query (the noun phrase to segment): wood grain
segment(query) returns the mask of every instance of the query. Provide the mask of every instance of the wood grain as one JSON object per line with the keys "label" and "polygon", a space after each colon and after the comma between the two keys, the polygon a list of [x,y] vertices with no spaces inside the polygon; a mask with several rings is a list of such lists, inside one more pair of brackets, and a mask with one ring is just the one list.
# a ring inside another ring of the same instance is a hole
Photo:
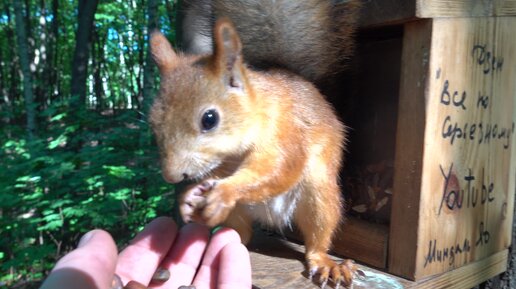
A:
{"label": "wood grain", "polygon": [[384,0],[380,1],[364,1],[360,21],[360,27],[367,28],[404,23],[415,19],[445,17],[480,17],[503,16],[512,16],[516,15],[516,0],[486,0],[482,1],[474,0]]}
{"label": "wood grain", "polygon": [[332,250],[342,256],[365,263],[371,266],[382,269],[386,269],[388,245],[388,238],[389,230],[387,226],[375,224],[360,220],[349,218],[344,224],[334,238]]}
{"label": "wood grain", "polygon": [[426,119],[420,215],[421,219],[418,228],[418,249],[415,280],[455,269],[469,263],[483,259],[507,248],[511,238],[512,209],[513,192],[509,193],[511,148],[514,137],[513,107],[516,96],[514,81],[516,77],[516,63],[511,56],[516,46],[510,27],[516,25],[516,18],[501,19],[490,17],[474,18],[434,18],[426,101]]}
{"label": "wood grain", "polygon": [[467,0],[417,0],[416,11],[416,16],[420,18],[451,17],[468,17],[491,16],[503,16],[516,15],[516,1],[512,0],[489,0],[485,1]]}
{"label": "wood grain", "polygon": [[[270,289],[311,288],[320,288],[315,280],[312,282],[307,277],[304,259],[304,246],[259,231],[255,234],[249,247],[251,254],[251,259],[253,274],[253,282],[254,288]],[[356,279],[354,282],[354,289],[373,289],[388,288],[397,289],[408,288],[412,283],[402,279],[362,265],[358,265],[359,269],[363,271],[368,278],[364,281]],[[334,260],[341,261],[343,259],[333,256]]]}
{"label": "wood grain", "polygon": [[[263,289],[320,288],[315,281],[311,281],[307,278],[303,258],[304,247],[295,243],[258,231],[249,246],[252,266],[253,289]],[[508,251],[504,250],[487,258],[452,271],[416,282],[412,282],[362,265],[357,265],[366,275],[365,280],[355,279],[353,289],[439,289],[443,288],[454,289],[470,288],[481,282],[506,270]],[[334,256],[337,261],[342,260]],[[334,284],[330,284],[332,289]]]}
{"label": "wood grain", "polygon": [[437,289],[441,288],[452,289],[458,289],[471,288],[485,281],[506,271],[507,267],[508,250],[504,250],[487,258],[446,273],[437,276],[431,277],[411,285],[407,288],[422,289]]}
{"label": "wood grain", "polygon": [[432,31],[432,21],[428,20],[406,23],[403,44],[400,89],[395,167],[393,203],[391,220],[389,248],[389,272],[410,279],[415,279],[415,263],[417,250],[418,228],[420,220],[419,212],[422,170],[423,147],[426,112],[425,108],[429,59]]}

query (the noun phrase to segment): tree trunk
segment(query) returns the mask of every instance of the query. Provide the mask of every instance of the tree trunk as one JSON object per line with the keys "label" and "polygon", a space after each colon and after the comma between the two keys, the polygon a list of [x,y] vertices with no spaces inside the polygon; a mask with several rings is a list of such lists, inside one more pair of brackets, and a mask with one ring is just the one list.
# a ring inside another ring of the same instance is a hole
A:
{"label": "tree trunk", "polygon": [[91,42],[94,17],[98,4],[99,0],[79,0],[78,17],[78,26],[76,34],[76,41],[72,64],[71,91],[72,96],[78,96],[81,105],[85,105],[86,95],[87,67],[88,67],[89,51]]}
{"label": "tree trunk", "polygon": [[[15,45],[10,45],[10,55],[12,60],[12,64],[10,65],[9,82],[10,80],[8,96],[13,104],[16,100],[16,99],[21,93],[18,86],[21,81],[19,78],[19,74],[18,71],[22,70],[19,66],[19,60],[18,62],[19,57]],[[15,33],[11,25],[6,27],[7,43],[15,43],[16,40],[14,36]],[[9,7],[5,7],[5,15],[7,15],[8,23],[12,22],[12,18]]]}
{"label": "tree trunk", "polygon": [[31,58],[33,61],[31,66],[34,67],[32,72],[34,76],[34,99],[36,104],[38,104],[37,110],[43,110],[46,108],[49,91],[51,91],[51,84],[49,78],[50,73],[49,72],[52,67],[48,61],[50,40],[48,35],[47,16],[47,10],[44,0],[39,0],[39,16],[37,16],[39,24],[37,29],[38,33],[38,40],[31,50],[39,53],[39,60],[38,64],[32,55]]}
{"label": "tree trunk", "polygon": [[[155,85],[155,65],[153,62],[150,51],[150,47],[151,46],[147,45],[147,53],[144,66],[143,73],[143,85],[142,102],[140,107],[142,112],[140,115],[145,118],[148,113],[149,109],[153,96]],[[158,23],[159,19],[157,13],[158,7],[160,3],[160,0],[148,0],[147,7],[148,15],[147,36],[154,30],[158,28]],[[148,146],[150,138],[150,131],[148,128],[141,130],[139,143],[140,147],[144,147]],[[143,119],[142,122],[146,122],[146,119]]]}
{"label": "tree trunk", "polygon": [[51,83],[52,88],[51,93],[51,101],[53,101],[57,98],[57,94],[61,92],[59,84],[58,72],[58,68],[59,63],[58,59],[59,45],[59,27],[60,23],[59,10],[59,4],[58,0],[52,0],[52,12],[53,16],[51,32],[52,45],[51,46],[52,51],[50,54],[48,61],[52,66],[50,72],[49,79]]}
{"label": "tree trunk", "polygon": [[103,101],[105,97],[103,89],[102,72],[102,63],[105,62],[104,55],[104,41],[97,30],[98,29],[94,29],[93,33],[94,37],[93,43],[94,43],[92,50],[92,59],[93,75],[94,85],[93,83],[94,93],[96,98],[95,109],[104,109],[104,101]]}
{"label": "tree trunk", "polygon": [[27,41],[27,37],[25,25],[25,19],[23,16],[23,8],[22,0],[15,0],[14,2],[15,20],[16,32],[19,56],[23,79],[23,94],[25,103],[28,138],[30,142],[33,138],[36,128],[36,113],[33,95],[33,87],[30,66],[29,51]]}
{"label": "tree trunk", "polygon": [[[142,109],[145,114],[148,112],[153,95],[155,84],[155,65],[153,62],[150,51],[150,47],[148,46],[146,59],[145,60],[143,82],[143,92]],[[147,9],[148,13],[148,18],[147,33],[149,36],[152,31],[158,28],[158,18],[157,11],[160,1],[158,0],[148,0],[148,5]]]}

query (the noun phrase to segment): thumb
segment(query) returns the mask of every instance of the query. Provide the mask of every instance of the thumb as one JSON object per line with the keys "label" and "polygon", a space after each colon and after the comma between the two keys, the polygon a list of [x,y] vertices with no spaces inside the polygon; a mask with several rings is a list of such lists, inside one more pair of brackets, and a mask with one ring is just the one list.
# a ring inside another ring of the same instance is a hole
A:
{"label": "thumb", "polygon": [[78,248],[69,253],[60,259],[40,289],[62,288],[93,289],[106,289],[111,287],[117,260],[117,248],[111,236],[106,232],[102,230],[94,230],[89,232],[81,238]]}

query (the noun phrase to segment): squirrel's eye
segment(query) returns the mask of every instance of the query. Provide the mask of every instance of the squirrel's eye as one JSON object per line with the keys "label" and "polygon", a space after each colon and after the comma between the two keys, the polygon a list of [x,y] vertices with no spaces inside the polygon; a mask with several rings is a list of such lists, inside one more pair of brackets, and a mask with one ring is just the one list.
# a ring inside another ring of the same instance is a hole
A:
{"label": "squirrel's eye", "polygon": [[201,128],[204,133],[213,129],[218,125],[219,121],[219,116],[218,112],[214,109],[210,109],[205,112],[204,113],[201,120]]}

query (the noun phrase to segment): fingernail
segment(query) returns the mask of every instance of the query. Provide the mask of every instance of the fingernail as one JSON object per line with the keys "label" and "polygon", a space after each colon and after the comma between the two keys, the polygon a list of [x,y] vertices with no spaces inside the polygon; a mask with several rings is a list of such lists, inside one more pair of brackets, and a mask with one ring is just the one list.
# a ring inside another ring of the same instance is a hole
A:
{"label": "fingernail", "polygon": [[113,280],[110,289],[123,289],[123,284],[121,278],[116,274],[114,274]]}
{"label": "fingernail", "polygon": [[132,280],[133,281],[129,281],[124,288],[125,289],[146,289],[148,288],[144,285],[136,281]]}
{"label": "fingernail", "polygon": [[169,270],[160,267],[160,269],[159,267],[153,275],[152,278],[153,283],[154,282],[166,282],[170,278],[170,274]]}
{"label": "fingernail", "polygon": [[80,242],[79,240],[78,248],[82,247],[88,243],[92,238],[94,234],[94,231],[90,231],[81,237]]}

